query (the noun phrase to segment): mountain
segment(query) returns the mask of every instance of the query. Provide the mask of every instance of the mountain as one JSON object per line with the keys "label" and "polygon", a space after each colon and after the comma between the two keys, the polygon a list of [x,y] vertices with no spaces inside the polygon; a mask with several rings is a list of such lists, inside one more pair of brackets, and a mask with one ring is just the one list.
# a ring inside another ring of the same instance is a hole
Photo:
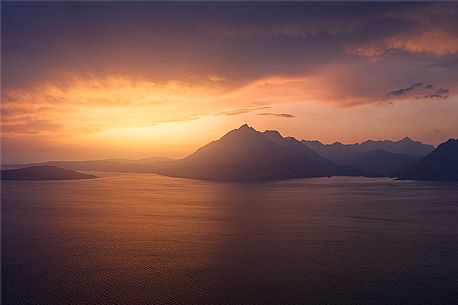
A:
{"label": "mountain", "polygon": [[71,170],[61,168],[53,166],[31,166],[18,169],[4,170],[1,171],[1,179],[4,180],[65,180],[86,179],[90,179],[97,178],[96,176],[85,174]]}
{"label": "mountain", "polygon": [[339,164],[344,160],[348,158],[353,154],[381,150],[392,153],[416,156],[424,156],[431,152],[436,148],[432,145],[426,144],[416,141],[411,140],[411,139],[407,137],[399,141],[393,141],[387,140],[377,141],[369,140],[362,143],[350,144],[343,144],[338,142],[331,144],[323,144],[318,141],[311,141],[303,140],[301,142],[316,152],[328,159]]}
{"label": "mountain", "polygon": [[361,175],[365,173],[361,170],[353,167],[349,168],[338,166],[303,145],[294,138],[283,138],[278,132],[268,131],[263,134],[245,124],[239,128],[229,132],[220,139],[204,146],[189,156],[180,160],[163,163],[156,167],[156,171],[161,174],[175,177],[179,177],[212,180],[252,181],[310,177],[324,177],[339,174],[346,174]]}
{"label": "mountain", "polygon": [[355,165],[371,173],[376,176],[386,176],[392,173],[413,163],[422,157],[412,155],[395,153],[389,152],[382,150],[367,151],[369,152],[357,153],[349,154],[340,160],[339,164],[344,165]]}
{"label": "mountain", "polygon": [[425,180],[448,181],[458,181],[458,139],[449,139],[449,140],[441,144],[432,152],[420,160],[395,173],[394,176],[402,180]]}

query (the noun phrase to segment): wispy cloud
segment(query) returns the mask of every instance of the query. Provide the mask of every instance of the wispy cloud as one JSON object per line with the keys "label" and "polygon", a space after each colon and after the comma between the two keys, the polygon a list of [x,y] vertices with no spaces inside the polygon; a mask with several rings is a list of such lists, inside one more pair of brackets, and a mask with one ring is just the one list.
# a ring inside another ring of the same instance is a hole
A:
{"label": "wispy cloud", "polygon": [[218,114],[230,116],[237,115],[245,114],[251,112],[258,110],[272,108],[269,106],[265,106],[261,107],[247,108],[242,108],[231,110],[225,111],[218,113]]}
{"label": "wispy cloud", "polygon": [[291,114],[285,113],[259,113],[256,115],[267,116],[277,117],[284,118],[294,118],[295,116]]}

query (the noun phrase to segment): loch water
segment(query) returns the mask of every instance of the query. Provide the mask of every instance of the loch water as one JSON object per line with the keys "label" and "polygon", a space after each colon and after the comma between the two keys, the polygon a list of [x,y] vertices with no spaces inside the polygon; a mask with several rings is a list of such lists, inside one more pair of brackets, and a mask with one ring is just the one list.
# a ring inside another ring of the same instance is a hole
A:
{"label": "loch water", "polygon": [[91,180],[56,181],[2,181],[2,304],[324,304],[427,304],[458,305],[458,183],[399,181],[386,178],[365,178],[345,177],[302,179],[256,183],[214,182],[172,178],[148,174],[94,173],[102,178]]}

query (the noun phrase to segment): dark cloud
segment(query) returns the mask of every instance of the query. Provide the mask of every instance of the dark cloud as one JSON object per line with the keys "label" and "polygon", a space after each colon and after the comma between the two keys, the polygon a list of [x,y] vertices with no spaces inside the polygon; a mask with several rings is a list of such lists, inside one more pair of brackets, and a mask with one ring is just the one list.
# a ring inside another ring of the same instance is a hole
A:
{"label": "dark cloud", "polygon": [[269,116],[285,118],[294,118],[295,116],[291,114],[283,113],[260,113],[256,115]]}
{"label": "dark cloud", "polygon": [[405,96],[409,94],[416,89],[422,86],[424,84],[421,82],[417,82],[405,88],[402,88],[392,91],[385,95],[385,98],[394,98],[402,96]]}
{"label": "dark cloud", "polygon": [[448,95],[450,91],[448,88],[439,88],[439,89],[430,94],[425,95],[419,98],[427,99],[431,99],[438,98],[444,99],[448,98]]}
{"label": "dark cloud", "polygon": [[449,92],[450,94],[450,89],[446,88],[441,88],[434,90],[435,86],[432,84],[425,84],[425,85],[421,82],[417,82],[407,87],[395,90],[385,95],[385,99],[390,99],[402,97],[409,95],[415,91],[420,91],[417,93],[421,93],[424,95],[418,95],[414,98],[419,99],[432,99],[439,98],[444,99],[448,98]]}
{"label": "dark cloud", "polygon": [[[346,48],[384,39],[405,33],[420,33],[433,27],[437,31],[447,30],[452,33],[457,33],[456,3],[366,3],[362,2],[348,3],[273,2],[225,3],[90,2],[80,3],[76,2],[18,3],[7,2],[2,5],[2,66],[4,74],[3,85],[7,87],[19,87],[42,81],[54,81],[62,79],[62,73],[69,72],[79,75],[126,75],[135,78],[159,81],[187,79],[192,75],[220,75],[225,79],[224,86],[240,86],[260,78],[275,75],[293,76],[311,74],[323,66],[357,59],[349,55]],[[427,56],[415,58],[414,66],[425,66],[432,61]]]}

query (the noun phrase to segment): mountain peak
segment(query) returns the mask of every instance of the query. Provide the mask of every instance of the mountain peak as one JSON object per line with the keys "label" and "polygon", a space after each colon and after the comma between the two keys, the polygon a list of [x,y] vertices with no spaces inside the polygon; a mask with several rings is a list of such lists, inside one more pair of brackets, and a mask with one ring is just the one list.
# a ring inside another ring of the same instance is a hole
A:
{"label": "mountain peak", "polygon": [[224,134],[223,138],[230,137],[241,137],[241,138],[257,136],[262,136],[261,133],[256,130],[248,125],[249,124],[244,124],[238,128],[232,130],[225,135]]}
{"label": "mountain peak", "polygon": [[246,124],[244,124],[237,129],[239,130],[250,129],[254,129],[253,128],[249,126],[249,125],[245,123]]}
{"label": "mountain peak", "polygon": [[247,124],[244,124],[238,128],[232,131],[236,134],[249,134],[260,133],[257,130]]}
{"label": "mountain peak", "polygon": [[404,137],[401,141],[400,139],[400,142],[415,142],[409,137],[408,136]]}

